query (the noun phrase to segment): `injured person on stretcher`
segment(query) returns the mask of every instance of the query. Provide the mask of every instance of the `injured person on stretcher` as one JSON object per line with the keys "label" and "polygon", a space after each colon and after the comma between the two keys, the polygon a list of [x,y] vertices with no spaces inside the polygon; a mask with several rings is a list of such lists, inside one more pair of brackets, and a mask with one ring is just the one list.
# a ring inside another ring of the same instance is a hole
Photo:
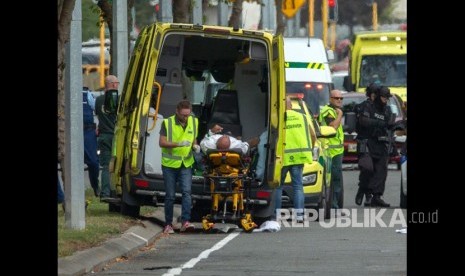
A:
{"label": "injured person on stretcher", "polygon": [[201,171],[205,171],[202,160],[207,154],[207,150],[227,150],[234,149],[241,152],[243,156],[249,155],[252,160],[249,170],[253,176],[253,180],[256,184],[260,185],[263,180],[265,165],[265,147],[268,134],[268,130],[266,129],[262,132],[260,136],[252,138],[245,142],[244,142],[238,137],[233,137],[229,134],[222,134],[223,128],[220,124],[215,124],[200,142],[201,154],[195,154],[196,162]]}
{"label": "injured person on stretcher", "polygon": [[[243,229],[248,233],[258,226],[254,223],[249,210],[249,193],[251,178],[249,172],[251,159],[247,156],[250,143],[241,141],[227,135],[218,134],[208,135],[201,141],[201,146],[206,155],[206,160],[204,176],[205,189],[208,189],[212,198],[211,209],[211,213],[202,218],[202,226],[205,231],[209,231],[221,224],[220,228],[225,227],[224,223],[232,222]],[[210,142],[210,149],[205,148],[206,141]],[[259,143],[256,141],[251,145],[255,146]],[[219,130],[221,128],[214,126],[215,130]],[[211,142],[215,139],[216,143]],[[211,138],[215,135],[218,137]],[[231,227],[227,226],[228,230]]]}
{"label": "injured person on stretcher", "polygon": [[252,138],[248,141],[244,142],[237,138],[231,136],[227,134],[223,134],[221,133],[223,129],[219,124],[215,124],[208,132],[205,136],[200,143],[201,150],[205,155],[209,149],[225,150],[232,149],[240,149],[244,155],[247,154],[249,149],[257,146],[259,142],[259,138],[257,137]]}

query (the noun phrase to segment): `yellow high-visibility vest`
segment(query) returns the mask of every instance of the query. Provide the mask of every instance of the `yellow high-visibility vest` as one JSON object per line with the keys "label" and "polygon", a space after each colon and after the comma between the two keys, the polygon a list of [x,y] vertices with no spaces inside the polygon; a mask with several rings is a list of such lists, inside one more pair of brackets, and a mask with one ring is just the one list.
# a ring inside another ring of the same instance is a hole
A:
{"label": "yellow high-visibility vest", "polygon": [[[198,130],[198,119],[192,116],[188,116],[187,125],[185,129],[180,125],[175,123],[176,118],[174,117],[177,115],[174,115],[164,120],[164,122],[167,134],[167,140],[170,142],[180,142],[185,140],[190,141],[192,146],[197,136]],[[190,167],[194,163],[194,159],[192,151],[192,147],[186,147],[162,148],[162,165],[167,167],[174,168],[180,168],[183,163],[185,167]]]}
{"label": "yellow high-visibility vest", "polygon": [[312,163],[312,143],[310,134],[309,125],[307,121],[306,116],[300,113],[293,110],[286,110],[286,126],[285,135],[284,158],[284,166],[294,165],[308,163]]}
{"label": "yellow high-visibility vest", "polygon": [[[329,147],[328,152],[331,158],[337,155],[342,154],[343,154],[344,150],[343,141],[344,143],[344,134],[342,124],[340,124],[338,128],[336,130],[336,136],[331,138],[328,138]],[[337,116],[335,109],[328,105],[326,105],[321,109],[320,114],[319,120],[320,122],[323,126],[327,126],[327,124],[325,118],[329,115],[331,115],[336,120]]]}

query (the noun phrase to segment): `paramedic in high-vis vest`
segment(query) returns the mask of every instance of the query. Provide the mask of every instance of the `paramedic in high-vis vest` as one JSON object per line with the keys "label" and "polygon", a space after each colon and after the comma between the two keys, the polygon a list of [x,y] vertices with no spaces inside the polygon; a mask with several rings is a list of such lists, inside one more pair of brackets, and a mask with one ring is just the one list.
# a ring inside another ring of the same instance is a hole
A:
{"label": "paramedic in high-vis vest", "polygon": [[314,141],[312,141],[309,127],[309,123],[305,115],[296,111],[292,110],[292,103],[290,98],[286,96],[285,129],[285,138],[284,151],[283,166],[281,170],[281,175],[280,186],[276,188],[275,199],[275,212],[277,219],[281,217],[280,215],[282,203],[282,186],[284,185],[287,173],[289,172],[291,177],[291,183],[293,190],[293,207],[294,205],[293,215],[298,223],[303,222],[304,209],[303,174],[303,168],[305,163],[312,163],[312,150]]}
{"label": "paramedic in high-vis vest", "polygon": [[339,203],[343,202],[341,197],[343,196],[342,191],[343,184],[342,163],[344,148],[343,144],[344,140],[344,134],[341,122],[343,116],[342,107],[342,101],[343,99],[341,91],[337,90],[331,90],[330,95],[329,104],[323,107],[320,112],[319,119],[322,126],[330,126],[336,129],[336,136],[332,138],[328,138],[329,146],[328,152],[331,158],[331,186],[333,190],[332,208],[337,209],[342,208]]}
{"label": "paramedic in high-vis vest", "polygon": [[180,230],[181,232],[193,230],[195,226],[189,222],[191,214],[191,204],[192,166],[194,163],[194,155],[193,151],[200,152],[200,147],[196,141],[198,130],[198,119],[191,114],[192,110],[192,106],[190,102],[186,100],[182,100],[177,105],[175,115],[169,117],[164,119],[160,131],[159,145],[162,149],[162,169],[166,194],[164,206],[165,212],[165,227],[163,233],[170,234],[174,233],[172,222],[173,222],[173,208],[175,197],[176,183],[180,184],[182,196],[182,206],[181,217],[182,225]]}

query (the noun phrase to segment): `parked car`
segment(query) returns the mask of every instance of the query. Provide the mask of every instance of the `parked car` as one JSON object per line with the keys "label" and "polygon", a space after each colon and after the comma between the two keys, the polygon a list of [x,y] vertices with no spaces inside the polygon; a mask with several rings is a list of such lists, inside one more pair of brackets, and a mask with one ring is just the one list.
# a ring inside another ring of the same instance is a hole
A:
{"label": "parked car", "polygon": [[[344,141],[344,150],[343,163],[358,163],[357,143],[355,139],[356,139],[357,133],[354,131],[350,133],[345,132]],[[366,96],[365,93],[355,92],[348,92],[343,94],[343,111],[345,115],[348,112],[353,112],[356,105],[366,100]],[[395,122],[399,122],[405,119],[406,115],[403,108],[402,109],[403,104],[401,99],[398,95],[394,95],[390,97],[388,103],[392,111],[395,115]],[[390,163],[398,164],[398,169],[400,169],[400,150],[402,147],[402,143],[396,141],[395,144],[397,150],[393,152],[390,158]]]}

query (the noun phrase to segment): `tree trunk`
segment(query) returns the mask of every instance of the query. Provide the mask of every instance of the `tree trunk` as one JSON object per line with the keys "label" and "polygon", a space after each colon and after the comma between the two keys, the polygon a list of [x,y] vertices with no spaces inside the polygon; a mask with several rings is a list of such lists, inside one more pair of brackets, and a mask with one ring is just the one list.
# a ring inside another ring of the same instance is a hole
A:
{"label": "tree trunk", "polygon": [[242,11],[242,6],[243,0],[236,0],[233,5],[232,12],[230,18],[228,22],[228,26],[231,27],[236,28],[240,28],[239,22],[240,24],[240,18]]}
{"label": "tree trunk", "polygon": [[65,154],[65,95],[64,86],[65,88],[64,71],[66,66],[65,59],[65,46],[68,42],[70,37],[70,25],[75,4],[75,0],[59,0],[58,5],[59,9],[58,16],[58,37],[57,41],[58,45],[57,70],[58,83],[57,106],[58,134],[57,132],[58,144],[58,155],[57,157],[63,171],[66,169],[64,165]]}
{"label": "tree trunk", "polygon": [[172,8],[173,10],[173,23],[191,23],[189,14],[190,8],[190,0],[173,0]]}
{"label": "tree trunk", "polygon": [[276,12],[277,28],[275,34],[277,35],[281,35],[284,33],[285,27],[285,26],[283,18],[283,14],[281,9],[283,0],[275,0]]}

